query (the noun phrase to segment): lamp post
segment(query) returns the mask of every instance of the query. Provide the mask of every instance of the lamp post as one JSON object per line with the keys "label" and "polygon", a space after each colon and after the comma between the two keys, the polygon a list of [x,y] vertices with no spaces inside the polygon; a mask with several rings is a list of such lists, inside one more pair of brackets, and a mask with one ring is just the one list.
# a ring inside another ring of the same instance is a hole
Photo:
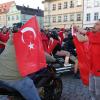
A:
{"label": "lamp post", "polygon": [[51,24],[51,20],[50,9],[50,0],[48,2],[48,28],[50,28]]}
{"label": "lamp post", "polygon": [[83,18],[82,23],[82,27],[84,27],[84,0],[81,2],[83,2],[82,6],[83,4],[83,15],[82,20]]}

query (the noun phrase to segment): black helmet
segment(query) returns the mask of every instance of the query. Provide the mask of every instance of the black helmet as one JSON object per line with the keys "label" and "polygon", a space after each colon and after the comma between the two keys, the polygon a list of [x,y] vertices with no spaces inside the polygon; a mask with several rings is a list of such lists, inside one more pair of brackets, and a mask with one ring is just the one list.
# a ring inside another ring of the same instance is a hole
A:
{"label": "black helmet", "polygon": [[58,40],[58,35],[56,31],[54,30],[53,29],[51,36],[52,38]]}

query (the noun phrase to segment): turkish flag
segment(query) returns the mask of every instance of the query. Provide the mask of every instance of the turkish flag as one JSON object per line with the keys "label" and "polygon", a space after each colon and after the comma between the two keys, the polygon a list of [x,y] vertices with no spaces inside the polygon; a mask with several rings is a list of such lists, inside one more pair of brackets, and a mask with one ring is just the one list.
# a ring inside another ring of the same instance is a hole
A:
{"label": "turkish flag", "polygon": [[42,32],[41,31],[41,35],[43,47],[46,53],[47,51],[48,53],[48,46],[49,40],[47,36]]}
{"label": "turkish flag", "polygon": [[18,67],[20,74],[24,77],[28,75],[36,72],[46,67],[46,61],[44,51],[42,44],[41,36],[40,31],[36,17],[37,16],[33,17],[23,25],[21,29],[20,29],[18,33],[15,33],[13,39],[15,48],[17,63],[18,63]]}
{"label": "turkish flag", "polygon": [[79,66],[81,78],[84,85],[88,85],[89,83],[89,70],[90,66],[89,61],[89,54],[88,56],[89,50],[89,43],[87,42],[79,42],[76,36],[76,31],[77,33],[76,28],[75,30],[73,26],[72,28],[73,40],[75,45],[78,59]]}
{"label": "turkish flag", "polygon": [[52,52],[56,46],[59,42],[59,41],[52,38],[50,38],[48,46],[48,52],[49,54],[52,53]]}

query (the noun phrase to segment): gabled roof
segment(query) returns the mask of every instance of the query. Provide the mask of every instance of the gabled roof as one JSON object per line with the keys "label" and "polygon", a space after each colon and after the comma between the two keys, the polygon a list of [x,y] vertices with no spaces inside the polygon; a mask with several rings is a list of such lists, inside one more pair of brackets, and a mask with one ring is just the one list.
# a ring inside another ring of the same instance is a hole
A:
{"label": "gabled roof", "polygon": [[16,8],[21,11],[22,14],[33,15],[42,16],[43,18],[44,14],[43,10],[39,9],[33,9],[28,7],[16,5]]}
{"label": "gabled roof", "polygon": [[11,5],[15,3],[16,2],[13,1],[9,2],[0,4],[0,13],[7,13],[9,10],[11,6]]}

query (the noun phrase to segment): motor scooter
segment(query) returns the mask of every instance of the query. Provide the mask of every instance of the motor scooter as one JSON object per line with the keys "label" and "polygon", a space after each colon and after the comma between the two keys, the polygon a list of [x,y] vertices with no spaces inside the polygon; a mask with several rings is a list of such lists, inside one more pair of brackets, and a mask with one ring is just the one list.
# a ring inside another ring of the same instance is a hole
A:
{"label": "motor scooter", "polygon": [[[37,72],[31,75],[28,76],[33,80],[36,87],[39,93],[41,100],[60,100],[62,92],[63,87],[61,78],[56,75],[56,71],[54,67],[53,68],[52,64],[48,64],[48,67],[39,71],[40,72]],[[11,88],[11,87],[4,84],[0,83],[0,95],[8,95],[9,100],[25,100],[25,99],[18,91],[13,88]]]}

